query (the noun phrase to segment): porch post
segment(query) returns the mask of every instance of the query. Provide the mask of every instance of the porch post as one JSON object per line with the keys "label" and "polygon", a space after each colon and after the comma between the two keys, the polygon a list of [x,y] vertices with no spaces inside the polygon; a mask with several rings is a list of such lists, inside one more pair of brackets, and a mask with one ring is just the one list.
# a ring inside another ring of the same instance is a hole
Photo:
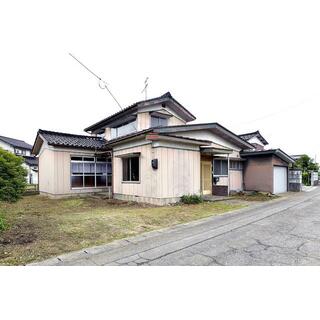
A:
{"label": "porch post", "polygon": [[228,170],[228,197],[230,194],[230,169],[229,171],[230,166],[230,162],[229,153],[227,156],[227,160],[228,166],[227,164]]}

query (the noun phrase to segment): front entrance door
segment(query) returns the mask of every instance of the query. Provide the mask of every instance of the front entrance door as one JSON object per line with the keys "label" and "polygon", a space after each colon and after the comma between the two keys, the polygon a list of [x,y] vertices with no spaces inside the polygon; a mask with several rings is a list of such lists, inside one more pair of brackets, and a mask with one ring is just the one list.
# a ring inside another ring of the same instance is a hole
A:
{"label": "front entrance door", "polygon": [[206,161],[202,160],[201,163],[201,190],[202,194],[206,195],[207,194],[212,194],[212,162],[210,161]]}

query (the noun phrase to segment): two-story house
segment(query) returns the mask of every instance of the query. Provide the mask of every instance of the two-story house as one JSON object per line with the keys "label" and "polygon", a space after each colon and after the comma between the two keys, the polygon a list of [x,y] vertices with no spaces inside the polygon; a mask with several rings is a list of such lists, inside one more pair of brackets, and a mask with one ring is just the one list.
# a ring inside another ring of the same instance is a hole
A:
{"label": "two-story house", "polygon": [[27,183],[32,184],[38,184],[38,159],[31,155],[32,146],[28,144],[24,141],[3,136],[0,136],[0,148],[15,154],[23,157],[25,161],[23,166],[27,171]]}
{"label": "two-story house", "polygon": [[181,196],[187,194],[206,194],[227,195],[231,192],[243,190],[243,163],[246,159],[241,157],[242,150],[256,150],[254,145],[217,123],[189,124],[197,118],[168,93],[169,92],[159,97],[138,102],[92,125],[84,130],[91,135],[76,135],[43,130],[39,130],[33,148],[33,153],[39,156],[39,189],[41,193],[51,196],[65,196],[96,192],[110,191],[114,198],[152,203],[160,205],[179,201]]}

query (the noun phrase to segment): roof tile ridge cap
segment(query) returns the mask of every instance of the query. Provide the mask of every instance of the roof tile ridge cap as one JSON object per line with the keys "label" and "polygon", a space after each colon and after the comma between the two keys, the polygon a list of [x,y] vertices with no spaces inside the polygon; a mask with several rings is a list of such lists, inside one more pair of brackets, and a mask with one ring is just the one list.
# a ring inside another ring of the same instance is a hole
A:
{"label": "roof tile ridge cap", "polygon": [[88,135],[77,134],[62,132],[54,131],[39,129],[38,132],[40,133],[56,135],[63,135],[72,136],[78,138],[80,137],[85,138],[96,139],[100,139],[102,138]]}

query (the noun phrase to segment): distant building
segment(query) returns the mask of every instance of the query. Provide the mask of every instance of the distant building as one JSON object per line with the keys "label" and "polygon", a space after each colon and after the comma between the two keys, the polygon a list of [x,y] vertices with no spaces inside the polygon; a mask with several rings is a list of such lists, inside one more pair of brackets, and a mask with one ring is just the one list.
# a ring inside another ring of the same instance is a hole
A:
{"label": "distant building", "polygon": [[0,136],[0,147],[7,151],[13,153],[18,156],[22,156],[26,162],[22,165],[27,169],[28,174],[27,177],[27,183],[32,184],[38,184],[38,160],[35,156],[31,156],[31,152],[32,146],[26,143],[25,141],[7,137],[3,136]]}

